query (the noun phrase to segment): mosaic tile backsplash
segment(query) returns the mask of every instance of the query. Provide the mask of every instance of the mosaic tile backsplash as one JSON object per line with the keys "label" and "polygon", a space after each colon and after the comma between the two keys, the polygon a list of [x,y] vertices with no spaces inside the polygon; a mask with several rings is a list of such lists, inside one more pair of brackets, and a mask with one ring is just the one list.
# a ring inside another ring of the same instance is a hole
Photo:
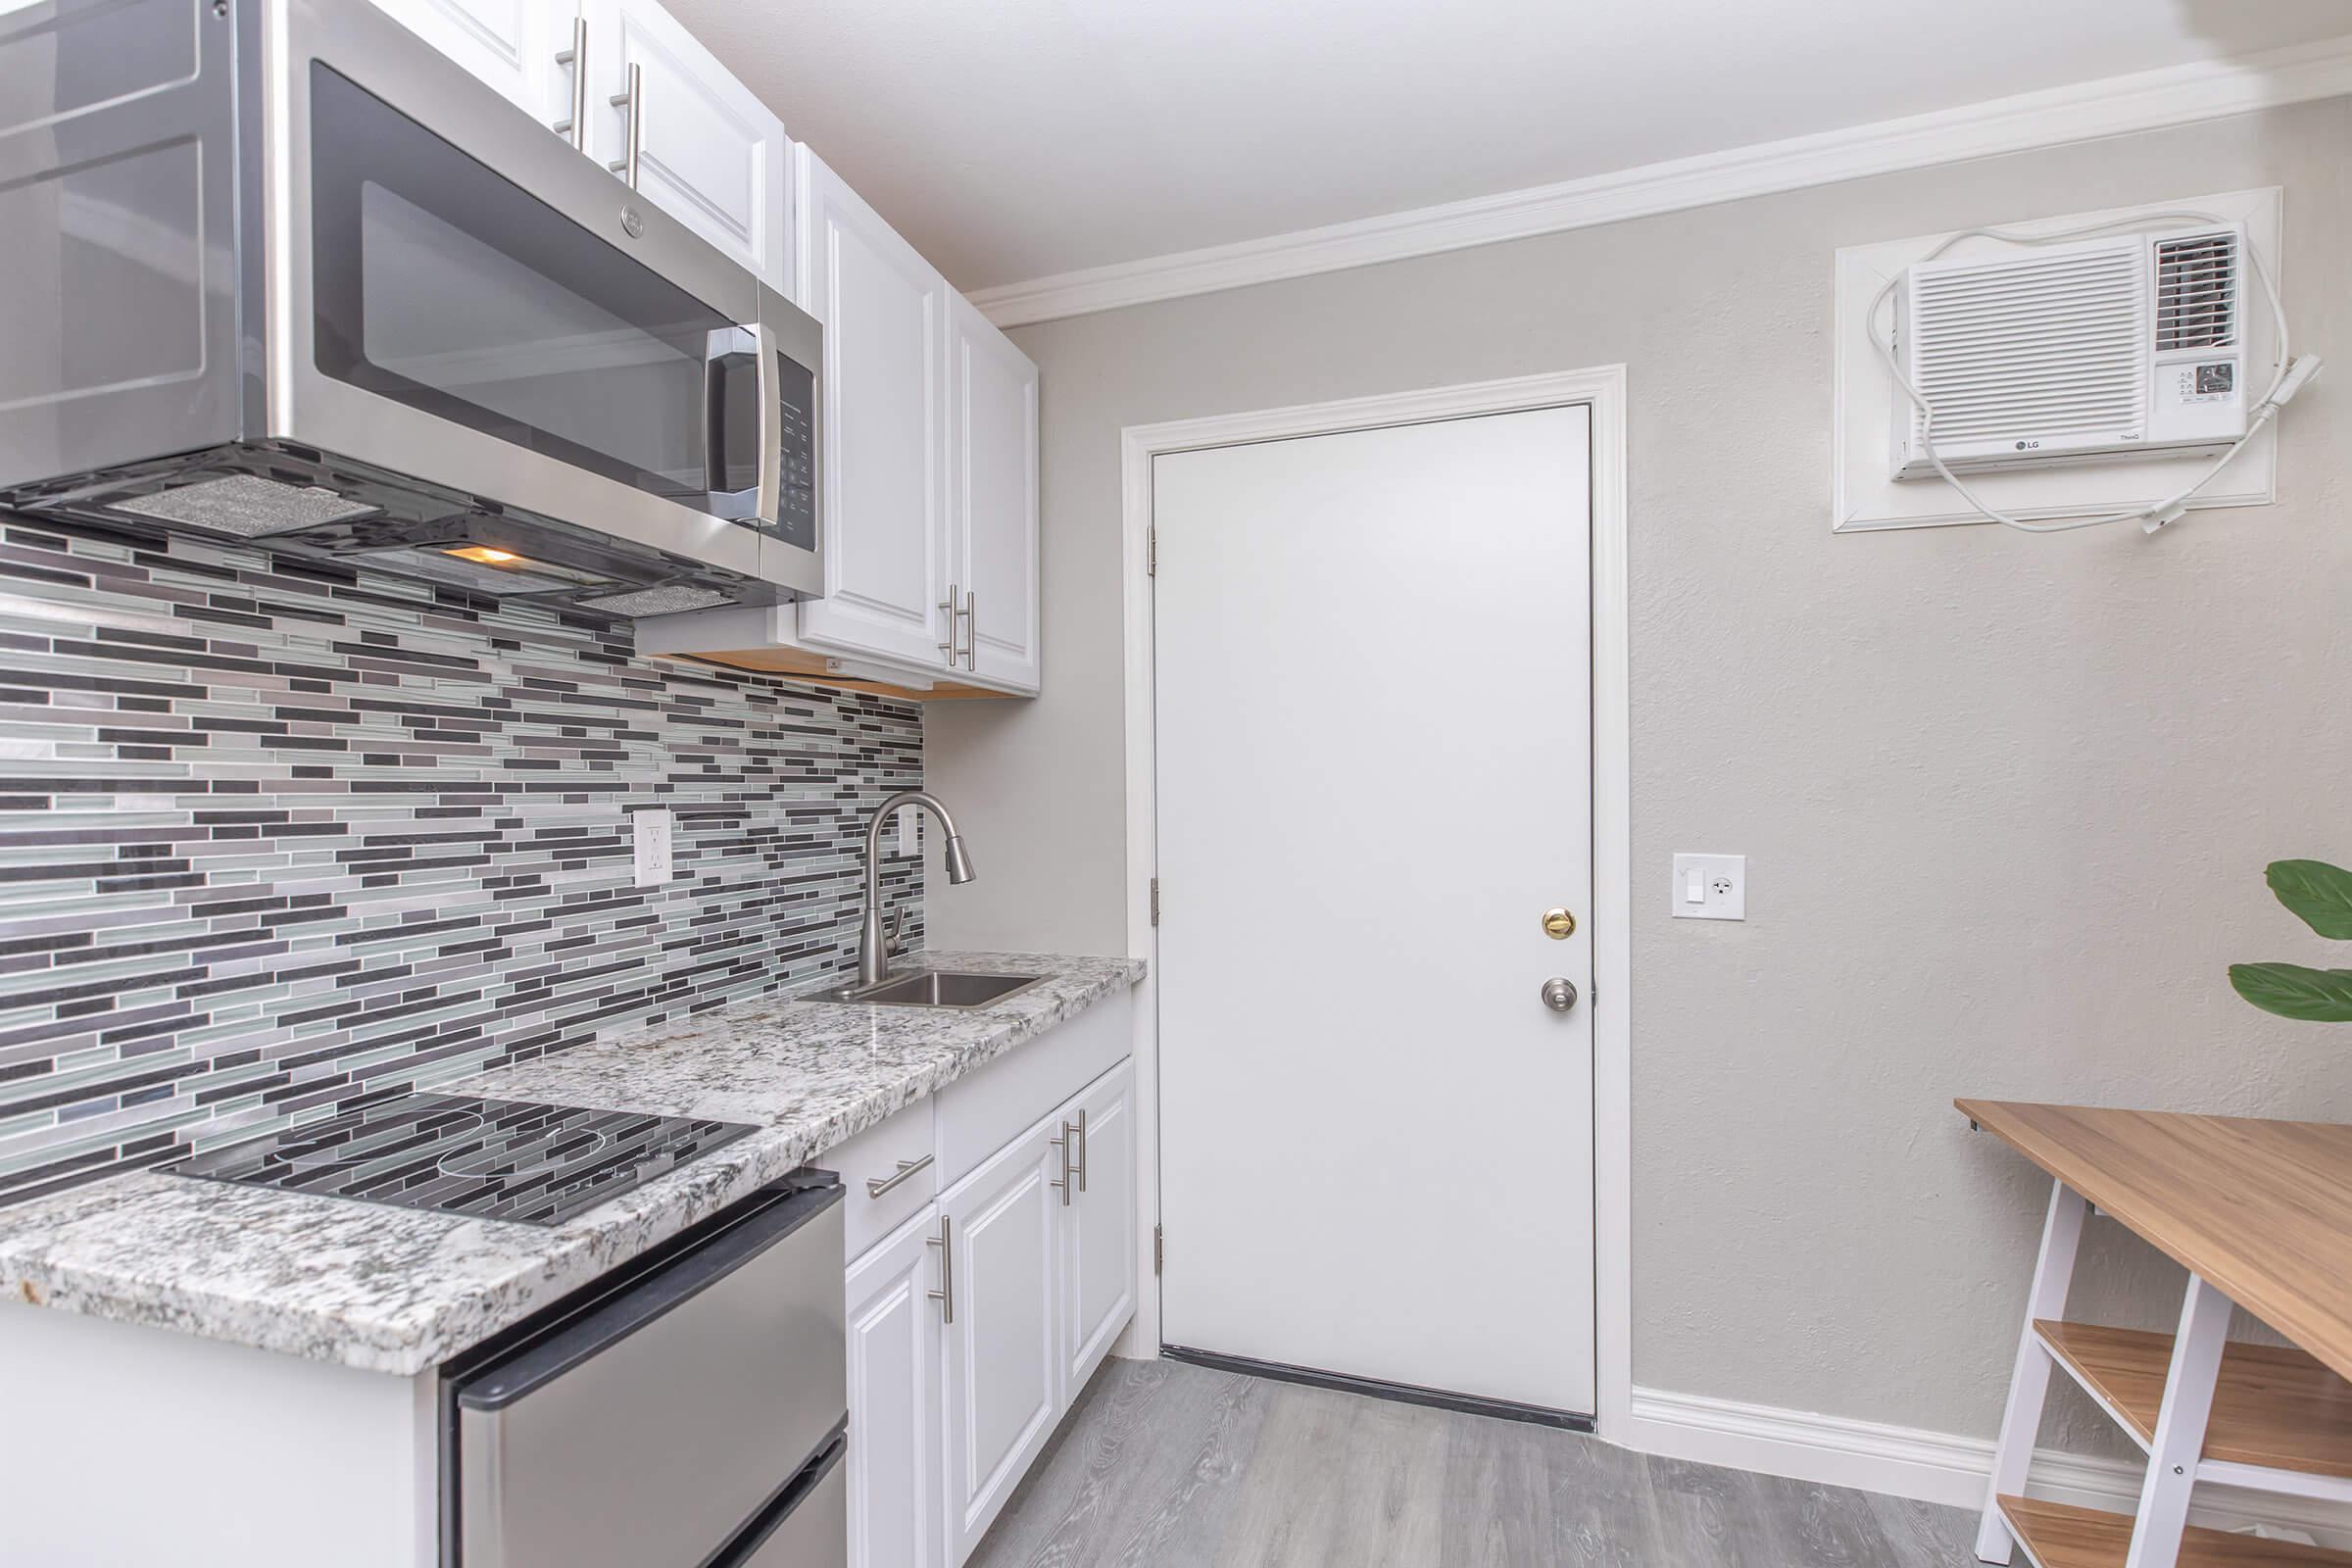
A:
{"label": "mosaic tile backsplash", "polygon": [[[0,512],[0,1204],[490,1066],[560,1051],[612,1028],[673,1018],[744,996],[803,986],[854,966],[862,822],[886,793],[921,784],[920,710],[911,705],[634,655],[629,630],[240,549],[79,535]],[[675,811],[674,877],[662,889],[633,889],[629,811],[655,806]],[[885,860],[887,901],[907,910],[906,949],[921,946],[920,860]]]}

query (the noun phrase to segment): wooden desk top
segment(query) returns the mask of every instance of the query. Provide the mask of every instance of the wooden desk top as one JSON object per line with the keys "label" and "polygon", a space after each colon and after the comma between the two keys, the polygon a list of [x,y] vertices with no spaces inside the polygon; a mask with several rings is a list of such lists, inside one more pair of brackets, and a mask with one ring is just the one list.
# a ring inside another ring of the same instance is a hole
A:
{"label": "wooden desk top", "polygon": [[2033,1103],[1957,1100],[1959,1110],[2341,1375],[2352,1378],[2352,1126]]}

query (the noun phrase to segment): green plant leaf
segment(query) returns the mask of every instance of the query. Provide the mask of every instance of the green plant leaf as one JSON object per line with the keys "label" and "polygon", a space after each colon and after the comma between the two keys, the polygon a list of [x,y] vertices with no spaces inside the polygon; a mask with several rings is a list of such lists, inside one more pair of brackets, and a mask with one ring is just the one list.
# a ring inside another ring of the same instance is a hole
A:
{"label": "green plant leaf", "polygon": [[2232,986],[2244,1000],[2265,1010],[2285,1017],[2309,1021],[2352,1022],[2352,970],[2317,969],[2286,963],[2232,964],[2229,972]]}
{"label": "green plant leaf", "polygon": [[2280,902],[2321,936],[2339,941],[2352,941],[2352,873],[2327,862],[2305,859],[2274,861],[2267,869],[2267,881]]}

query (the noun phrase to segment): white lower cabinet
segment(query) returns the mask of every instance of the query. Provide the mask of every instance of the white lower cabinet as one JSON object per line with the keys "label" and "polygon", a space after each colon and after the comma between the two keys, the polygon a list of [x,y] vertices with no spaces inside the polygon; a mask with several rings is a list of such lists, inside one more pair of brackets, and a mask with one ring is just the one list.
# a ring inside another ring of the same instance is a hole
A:
{"label": "white lower cabinet", "polygon": [[1093,1085],[1066,1109],[1063,1124],[1073,1145],[1076,1176],[1062,1229],[1063,1381],[1071,1398],[1082,1389],[1135,1312],[1140,1259],[1137,1237],[1135,1079],[1132,1064],[1123,1063]]}
{"label": "white lower cabinet", "polygon": [[[1122,1060],[987,1158],[852,1264],[846,1277],[850,1424],[851,1568],[958,1568],[979,1542],[1134,1312],[1137,1285],[1134,1070]],[[941,1107],[940,1148],[953,1152],[950,1106]]]}
{"label": "white lower cabinet", "polygon": [[954,1321],[948,1326],[946,1365],[946,1498],[952,1560],[960,1562],[976,1544],[1054,1430],[1061,1405],[1058,1298],[1062,1151],[1057,1121],[1049,1119],[1001,1152],[940,1200],[953,1264]]}
{"label": "white lower cabinet", "polygon": [[853,1433],[846,1461],[850,1503],[849,1561],[855,1568],[939,1568],[943,1562],[940,1471],[941,1333],[939,1304],[929,1295],[938,1276],[937,1214],[931,1205],[855,1263],[846,1275],[849,1394]]}

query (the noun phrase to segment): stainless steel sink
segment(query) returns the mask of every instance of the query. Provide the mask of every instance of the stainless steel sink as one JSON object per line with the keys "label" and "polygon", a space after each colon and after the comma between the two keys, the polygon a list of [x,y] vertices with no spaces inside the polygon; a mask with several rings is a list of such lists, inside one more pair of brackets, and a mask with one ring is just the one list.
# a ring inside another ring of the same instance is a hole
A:
{"label": "stainless steel sink", "polygon": [[871,985],[844,987],[822,994],[828,1002],[922,1007],[970,1009],[988,1006],[1043,983],[1050,976],[961,972],[939,970],[893,975]]}

